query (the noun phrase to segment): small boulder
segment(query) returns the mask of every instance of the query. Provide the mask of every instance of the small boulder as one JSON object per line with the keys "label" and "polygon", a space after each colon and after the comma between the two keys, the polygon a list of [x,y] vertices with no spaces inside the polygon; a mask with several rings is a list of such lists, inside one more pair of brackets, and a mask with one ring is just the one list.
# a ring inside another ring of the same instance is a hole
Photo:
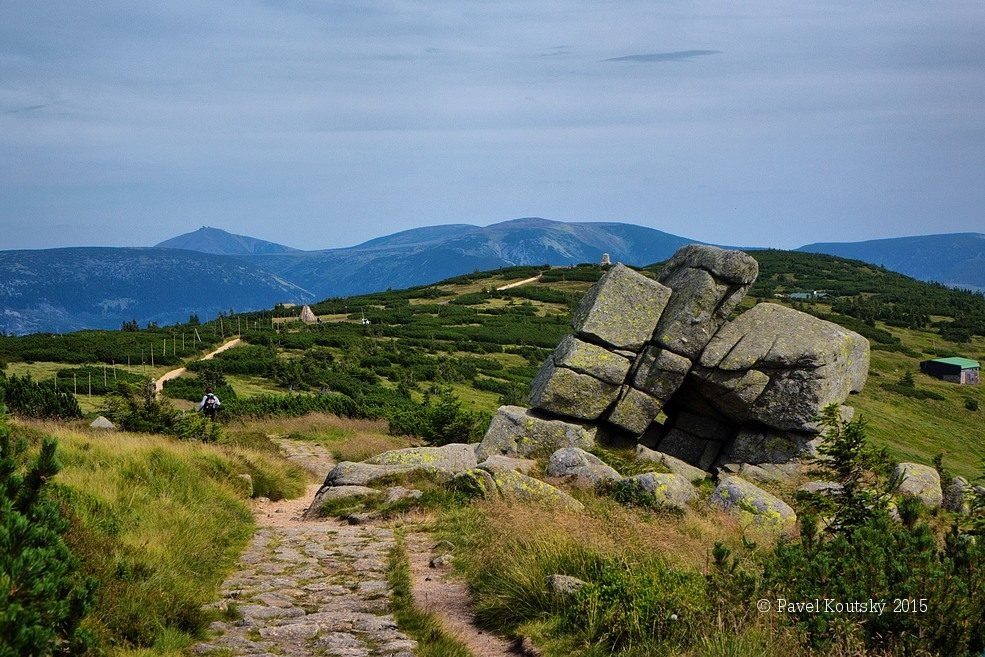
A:
{"label": "small boulder", "polygon": [[697,490],[685,477],[674,473],[662,473],[651,472],[624,478],[617,485],[636,487],[648,494],[653,496],[659,505],[682,509],[686,508],[687,504],[697,499]]}
{"label": "small boulder", "polygon": [[509,457],[500,455],[491,455],[482,462],[478,464],[478,468],[491,472],[506,471],[515,471],[529,475],[536,464],[536,460]]}
{"label": "small boulder", "polygon": [[482,441],[475,450],[478,460],[484,461],[493,456],[523,457],[547,455],[563,447],[578,447],[589,450],[595,445],[596,429],[560,420],[543,418],[528,409],[516,406],[502,406],[496,412]]}
{"label": "small boulder", "polygon": [[456,475],[446,484],[449,489],[464,494],[470,498],[488,499],[494,497],[498,491],[491,472],[484,469],[477,468]]}
{"label": "small boulder", "polygon": [[512,471],[504,472],[490,473],[500,494],[508,498],[515,498],[525,501],[570,510],[583,510],[583,505],[564,491],[537,479]]}
{"label": "small boulder", "polygon": [[702,480],[708,477],[708,472],[688,464],[683,461],[672,456],[655,450],[652,450],[642,445],[638,445],[636,449],[636,460],[653,462],[659,464],[671,472],[683,476],[687,481],[691,482]]}
{"label": "small boulder", "polygon": [[935,468],[921,464],[904,462],[897,465],[894,475],[903,478],[898,489],[899,493],[912,495],[918,498],[927,506],[931,508],[939,508],[943,501],[943,493],[939,474]]}
{"label": "small boulder", "polygon": [[554,574],[546,577],[546,585],[549,592],[563,596],[572,595],[588,584],[585,581],[575,577],[561,574]]}
{"label": "small boulder", "polygon": [[576,333],[596,342],[601,342],[614,348],[638,352],[649,340],[671,295],[671,289],[621,264],[616,264],[585,295],[573,316],[572,325]]}
{"label": "small boulder", "polygon": [[738,476],[729,476],[722,479],[709,498],[709,505],[722,509],[739,520],[744,525],[754,525],[772,530],[783,531],[791,529],[796,523],[796,515],[792,508],[782,500]]}
{"label": "small boulder", "polygon": [[303,519],[310,519],[319,517],[323,506],[330,501],[346,499],[356,499],[379,496],[380,492],[372,488],[360,485],[342,485],[340,486],[324,486],[320,489],[303,515]]}
{"label": "small boulder", "polygon": [[816,495],[825,496],[835,495],[839,493],[843,490],[843,485],[837,482],[823,481],[811,481],[804,484],[798,488],[799,492]]}
{"label": "small boulder", "polygon": [[547,474],[556,477],[572,478],[577,485],[592,486],[605,481],[618,481],[622,476],[613,468],[594,455],[579,448],[570,447],[560,449],[553,453],[549,459],[547,467]]}
{"label": "small boulder", "polygon": [[954,476],[948,483],[943,493],[943,508],[952,512],[967,515],[970,511],[970,502],[969,497],[971,492],[971,488],[967,479],[959,476]]}
{"label": "small boulder", "polygon": [[390,504],[407,499],[415,500],[420,499],[423,495],[422,491],[415,489],[410,489],[400,486],[393,486],[395,487],[390,487],[385,490],[385,502]]}
{"label": "small boulder", "polygon": [[389,478],[410,473],[418,469],[412,465],[387,465],[344,461],[337,464],[327,476],[325,482],[325,486],[365,486],[372,483]]}
{"label": "small boulder", "polygon": [[433,557],[429,562],[429,567],[433,569],[439,569],[448,567],[452,565],[454,559],[451,554],[443,554]]}
{"label": "small boulder", "polygon": [[366,460],[365,463],[379,465],[388,465],[409,466],[419,469],[448,473],[459,473],[473,468],[477,466],[476,449],[473,445],[460,443],[453,443],[438,447],[415,447],[388,451]]}
{"label": "small boulder", "polygon": [[103,416],[97,416],[90,425],[91,428],[103,430],[112,430],[116,428],[114,424],[110,420]]}

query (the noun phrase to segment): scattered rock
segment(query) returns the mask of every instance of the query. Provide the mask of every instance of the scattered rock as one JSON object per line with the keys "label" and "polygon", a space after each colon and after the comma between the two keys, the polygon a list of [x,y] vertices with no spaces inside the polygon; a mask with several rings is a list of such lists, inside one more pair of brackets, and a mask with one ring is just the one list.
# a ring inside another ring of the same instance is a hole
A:
{"label": "scattered rock", "polygon": [[583,505],[565,492],[540,480],[516,472],[515,471],[490,473],[499,493],[505,497],[513,497],[526,501],[571,510],[583,510]]}
{"label": "scattered rock", "polygon": [[601,482],[618,480],[622,477],[615,469],[605,463],[598,457],[579,448],[569,447],[555,451],[549,459],[547,467],[547,474],[556,477],[572,478],[579,485],[593,486]]}
{"label": "scattered rock", "polygon": [[709,504],[722,509],[739,520],[745,525],[750,524],[781,531],[791,529],[796,524],[796,515],[792,508],[782,500],[738,476],[729,476],[722,479],[709,498]]}
{"label": "scattered rock", "polygon": [[971,492],[971,488],[967,479],[959,476],[955,476],[949,481],[947,486],[943,492],[943,508],[949,511],[965,515],[970,514],[970,502],[969,497]]}
{"label": "scattered rock", "polygon": [[99,416],[94,419],[90,425],[91,428],[105,430],[114,430],[116,427],[110,420],[103,416]]}
{"label": "scattered rock", "polygon": [[943,501],[943,493],[939,474],[935,468],[921,464],[904,462],[897,465],[894,475],[903,479],[898,488],[899,493],[912,495],[918,498],[927,506],[933,508],[939,508]]}
{"label": "scattered rock", "polygon": [[406,466],[426,470],[454,474],[474,468],[477,464],[476,454],[474,445],[459,443],[453,443],[438,447],[415,447],[388,451],[366,460],[365,463],[377,465]]}
{"label": "scattered rock", "polygon": [[343,485],[339,486],[323,486],[318,492],[310,505],[303,515],[303,519],[311,519],[320,517],[321,509],[327,502],[336,500],[375,497],[380,495],[380,492],[372,488],[359,485]]}
{"label": "scattered rock", "polygon": [[617,264],[609,270],[583,298],[573,317],[572,324],[576,333],[592,341],[606,344],[614,348],[637,352],[649,341],[671,295],[670,289],[623,265]]}
{"label": "scattered rock", "polygon": [[642,445],[638,445],[636,449],[636,460],[647,461],[653,462],[661,465],[669,471],[676,474],[683,476],[687,481],[692,482],[708,478],[708,472],[699,468],[692,466],[685,462],[670,455],[654,450],[652,450]]}
{"label": "scattered rock", "polygon": [[489,498],[494,497],[497,493],[496,484],[490,471],[483,469],[477,468],[457,475],[450,480],[447,485],[452,490],[466,494],[469,498]]}
{"label": "scattered rock", "polygon": [[595,445],[596,429],[560,420],[543,418],[528,409],[516,406],[502,406],[496,412],[482,441],[476,449],[477,458],[482,462],[493,456],[525,457],[547,455],[563,447],[578,447],[589,450]]}
{"label": "scattered rock", "polygon": [[401,500],[410,499],[415,500],[420,499],[423,495],[422,491],[415,489],[410,489],[400,486],[388,487],[385,492],[385,503],[392,504]]}
{"label": "scattered rock", "polygon": [[510,457],[498,455],[491,455],[482,462],[478,464],[478,468],[491,472],[504,471],[517,471],[528,475],[536,464],[536,460]]}
{"label": "scattered rock", "polygon": [[683,509],[691,502],[697,499],[697,490],[685,477],[674,473],[662,473],[650,472],[624,478],[620,483],[621,486],[634,486],[653,496],[659,505]]}
{"label": "scattered rock", "polygon": [[431,558],[429,562],[429,568],[438,569],[451,566],[454,557],[450,554],[443,554]]}
{"label": "scattered rock", "polygon": [[824,481],[812,481],[806,483],[798,488],[800,492],[825,496],[840,493],[843,489],[842,484],[836,482]]}
{"label": "scattered rock", "polygon": [[546,584],[548,591],[563,596],[572,595],[588,584],[585,581],[575,577],[561,574],[554,574],[546,577]]}

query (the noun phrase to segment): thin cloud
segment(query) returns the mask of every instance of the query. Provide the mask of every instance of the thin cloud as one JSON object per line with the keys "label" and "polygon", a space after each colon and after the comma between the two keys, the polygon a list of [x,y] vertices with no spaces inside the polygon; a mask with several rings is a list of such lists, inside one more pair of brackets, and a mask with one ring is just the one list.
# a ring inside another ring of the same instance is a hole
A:
{"label": "thin cloud", "polygon": [[658,53],[653,53],[630,55],[623,56],[602,60],[608,62],[621,62],[650,63],[672,61],[687,61],[696,57],[719,54],[723,51],[715,50],[686,50]]}
{"label": "thin cloud", "polygon": [[30,112],[39,111],[48,107],[48,104],[39,104],[35,105],[20,107],[7,110],[0,112],[0,114],[8,115],[11,114],[27,113]]}

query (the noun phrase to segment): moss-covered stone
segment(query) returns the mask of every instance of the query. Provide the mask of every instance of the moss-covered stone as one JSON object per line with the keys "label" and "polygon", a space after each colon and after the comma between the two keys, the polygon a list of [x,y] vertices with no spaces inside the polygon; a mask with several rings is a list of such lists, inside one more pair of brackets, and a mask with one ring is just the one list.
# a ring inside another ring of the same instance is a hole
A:
{"label": "moss-covered stone", "polygon": [[709,498],[709,505],[719,508],[738,519],[743,526],[755,526],[776,532],[788,532],[796,526],[796,515],[792,508],[782,500],[738,476],[729,476],[722,479]]}
{"label": "moss-covered stone", "polygon": [[454,443],[437,447],[416,447],[387,451],[369,459],[364,462],[372,464],[407,466],[451,473],[456,473],[471,469],[477,465],[476,448],[472,444]]}
{"label": "moss-covered stone", "polygon": [[597,432],[595,428],[554,419],[544,418],[526,408],[515,406],[502,406],[497,410],[483,439],[476,449],[477,460],[484,461],[494,455],[513,457],[531,457],[546,456],[563,447],[577,447],[588,450],[594,448]]}
{"label": "moss-covered stone", "polygon": [[554,364],[558,367],[564,367],[579,373],[588,375],[607,383],[618,385],[623,383],[630,368],[632,362],[627,358],[597,345],[582,341],[572,336],[567,336],[557,347],[553,356]]}
{"label": "moss-covered stone", "polygon": [[587,293],[573,316],[572,325],[577,333],[595,342],[601,342],[616,348],[638,352],[649,340],[671,295],[671,290],[657,282],[618,263],[608,271]]}
{"label": "moss-covered stone", "polygon": [[685,477],[675,473],[665,473],[649,472],[625,478],[620,482],[619,486],[634,487],[652,498],[656,506],[666,506],[683,509],[690,503],[697,499],[697,490]]}
{"label": "moss-covered stone", "polygon": [[540,370],[531,387],[531,404],[534,408],[568,417],[592,421],[597,419],[619,395],[621,386],[603,382],[591,376],[580,374],[572,370],[555,366],[553,361],[548,361]]}
{"label": "moss-covered stone", "polygon": [[935,468],[921,464],[905,462],[899,464],[894,474],[902,479],[898,489],[898,493],[912,495],[918,498],[927,506],[933,508],[939,508],[943,501],[943,493],[939,474]]}

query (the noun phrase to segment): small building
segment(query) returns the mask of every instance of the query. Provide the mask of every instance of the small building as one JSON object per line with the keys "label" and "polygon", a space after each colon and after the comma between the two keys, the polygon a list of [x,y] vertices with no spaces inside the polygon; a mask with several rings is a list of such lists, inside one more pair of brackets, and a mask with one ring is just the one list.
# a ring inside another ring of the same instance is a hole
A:
{"label": "small building", "polygon": [[809,292],[794,292],[787,295],[791,300],[815,300],[827,298],[828,294],[826,292],[818,290],[814,290]]}
{"label": "small building", "polygon": [[611,267],[612,265],[611,259],[609,253],[603,253],[601,257],[600,266],[603,267]]}
{"label": "small building", "polygon": [[921,372],[948,382],[972,385],[977,385],[980,380],[980,363],[972,359],[957,357],[924,360],[920,365]]}

